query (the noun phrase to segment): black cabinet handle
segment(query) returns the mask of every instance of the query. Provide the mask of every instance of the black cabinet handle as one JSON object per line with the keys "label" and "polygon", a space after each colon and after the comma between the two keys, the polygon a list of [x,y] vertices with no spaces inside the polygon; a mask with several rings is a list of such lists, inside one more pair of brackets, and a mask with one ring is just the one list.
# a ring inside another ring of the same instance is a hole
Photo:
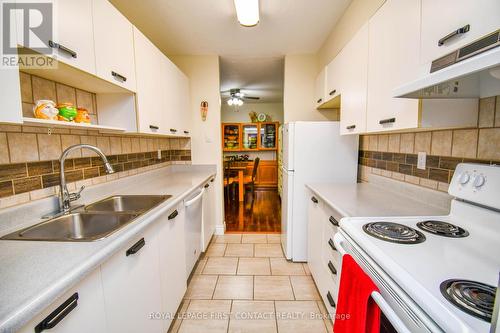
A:
{"label": "black cabinet handle", "polygon": [[322,102],[322,98],[321,98],[317,100],[317,103],[321,103]]}
{"label": "black cabinet handle", "polygon": [[184,131],[183,130],[184,134],[189,134],[189,131]]}
{"label": "black cabinet handle", "polygon": [[208,183],[204,185],[204,188],[208,188],[210,185]]}
{"label": "black cabinet handle", "polygon": [[386,118],[388,119],[383,119],[379,121],[379,124],[383,124],[394,123],[396,122],[396,118]]}
{"label": "black cabinet handle", "polygon": [[179,211],[175,210],[168,216],[168,220],[171,220],[178,216],[178,212]]}
{"label": "black cabinet handle", "polygon": [[470,32],[470,25],[468,24],[450,33],[442,38],[438,41],[438,46],[442,46],[443,45],[450,39],[451,39],[456,36],[467,33],[469,30]]}
{"label": "black cabinet handle", "polygon": [[327,296],[326,294],[329,303],[331,307],[334,307],[335,309],[336,305],[335,301],[334,301],[332,296],[330,292],[327,292]]}
{"label": "black cabinet handle", "polygon": [[214,178],[213,177],[210,181],[210,182],[214,182]]}
{"label": "black cabinet handle", "polygon": [[49,40],[48,43],[51,48],[55,48],[67,53],[73,57],[73,58],[77,58],[77,53],[74,51],[62,45],[51,40]]}
{"label": "black cabinet handle", "polygon": [[116,72],[112,71],[111,73],[113,77],[114,77],[124,82],[128,79],[124,76]]}
{"label": "black cabinet handle", "polygon": [[345,129],[352,130],[350,129],[355,129],[356,125],[350,125],[345,127],[347,128]]}
{"label": "black cabinet handle", "polygon": [[329,270],[333,273],[332,274],[336,275],[337,274],[337,270],[336,269],[331,261],[328,262],[328,266]]}
{"label": "black cabinet handle", "polygon": [[335,94],[336,93],[336,89],[335,89],[329,92],[330,97],[331,96]]}
{"label": "black cabinet handle", "polygon": [[132,255],[137,253],[145,244],[145,240],[146,239],[142,238],[141,239],[126,251],[126,256]]}
{"label": "black cabinet handle", "polygon": [[332,216],[330,216],[329,219],[330,223],[334,226],[338,227],[339,226],[339,222]]}
{"label": "black cabinet handle", "polygon": [[78,293],[74,293],[74,294],[58,307],[44,319],[35,327],[35,333],[39,333],[45,330],[52,329],[64,318],[78,305],[78,301],[79,297]]}
{"label": "black cabinet handle", "polygon": [[331,247],[333,251],[337,251],[337,250],[332,239],[329,239],[328,243],[330,247]]}
{"label": "black cabinet handle", "polygon": [[160,128],[157,126],[153,125],[149,125],[149,128],[153,130],[157,130]]}
{"label": "black cabinet handle", "polygon": [[311,196],[311,201],[315,203],[318,203],[318,200],[313,196],[312,198]]}
{"label": "black cabinet handle", "polygon": [[171,127],[170,132],[176,133],[174,132],[177,132],[177,130],[172,128]]}

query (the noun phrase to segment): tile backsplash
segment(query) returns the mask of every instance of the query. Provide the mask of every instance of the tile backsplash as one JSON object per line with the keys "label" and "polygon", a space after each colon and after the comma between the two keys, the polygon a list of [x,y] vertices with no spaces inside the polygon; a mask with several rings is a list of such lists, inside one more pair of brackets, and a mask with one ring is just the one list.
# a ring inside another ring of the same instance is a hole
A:
{"label": "tile backsplash", "polygon": [[[363,181],[367,181],[369,173],[375,174],[429,188],[446,192],[457,164],[463,162],[494,164],[500,164],[500,96],[479,99],[479,107],[478,124],[476,128],[470,128],[417,132],[364,135],[360,137],[358,178]],[[417,156],[418,152],[425,152],[428,156],[425,170],[417,169]]]}
{"label": "tile backsplash", "polygon": [[[94,152],[85,149],[72,152],[66,162],[65,168],[70,190],[82,185],[91,185],[135,174],[169,164],[191,163],[191,140],[187,138],[173,138],[133,135],[106,134],[95,130],[51,128],[14,125],[0,124],[0,208],[3,208],[56,194],[59,182],[59,158],[63,150],[74,144],[85,143],[99,147],[109,159],[116,173],[106,176],[101,161]],[[21,90],[24,116],[33,117],[32,109],[34,101],[41,99],[50,99],[59,103],[70,102],[87,109],[92,115],[92,121],[97,123],[98,113],[95,102],[95,94],[24,73],[21,73]],[[160,149],[161,158],[157,157]]]}

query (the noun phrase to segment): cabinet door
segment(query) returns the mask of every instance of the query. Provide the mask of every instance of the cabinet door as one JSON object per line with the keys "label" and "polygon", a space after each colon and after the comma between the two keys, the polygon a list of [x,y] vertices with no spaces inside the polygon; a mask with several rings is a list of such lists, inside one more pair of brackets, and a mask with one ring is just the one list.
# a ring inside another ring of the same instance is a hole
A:
{"label": "cabinet door", "polygon": [[[103,333],[107,332],[103,293],[100,270],[98,268],[74,287],[56,300],[49,306],[27,324],[22,327],[19,333],[32,333],[41,322],[49,317],[54,319],[48,321],[53,323],[57,317],[57,315],[66,308],[70,308],[75,304],[77,305],[49,331],[52,333],[85,333],[89,332],[98,333]],[[77,299],[73,294],[77,293]],[[57,309],[62,305],[62,309]]]}
{"label": "cabinet door", "polygon": [[366,129],[367,91],[368,69],[368,24],[365,24],[344,48],[342,51],[341,57],[346,64],[341,68],[341,73],[342,82],[339,83],[341,96],[340,123],[340,134],[346,134],[363,133]]}
{"label": "cabinet door", "polygon": [[[471,42],[500,28],[500,1],[496,0],[482,0],[470,1],[442,0],[438,1],[432,0],[422,0],[421,55],[421,63],[428,64],[434,60],[451,52]],[[470,30],[462,34],[458,34],[443,41],[444,42],[441,46],[439,41],[461,28],[469,25]]]}
{"label": "cabinet door", "polygon": [[179,126],[180,134],[186,136],[190,136],[191,132],[191,112],[189,79],[181,70],[177,68],[176,73],[177,81],[177,105],[178,103],[177,111],[179,115]]}
{"label": "cabinet door", "polygon": [[203,199],[203,234],[202,251],[205,252],[215,231],[215,226],[216,222],[215,215],[216,200],[215,193],[215,180],[213,177],[208,184],[207,182],[208,187],[206,187],[205,195]]}
{"label": "cabinet door", "polygon": [[98,76],[132,91],[136,92],[135,66],[134,59],[133,25],[107,0],[93,0],[94,43],[95,47],[96,71]]}
{"label": "cabinet door", "polygon": [[323,228],[322,226],[324,222],[321,219],[321,203],[317,197],[317,196],[309,192],[310,193],[308,205],[308,256],[307,254],[309,268],[318,287],[320,286],[322,281],[321,268],[322,256],[321,245],[322,245],[321,241],[323,238],[322,232]]}
{"label": "cabinet door", "polygon": [[259,140],[259,150],[277,150],[278,130],[278,123],[260,123],[259,126],[260,137]]}
{"label": "cabinet door", "polygon": [[419,40],[420,34],[420,2],[412,0],[388,0],[369,21],[369,42],[368,75],[367,118],[367,131],[380,131],[418,127],[418,100],[392,98],[392,90],[403,82],[407,82],[413,78],[418,70],[419,57],[415,47],[415,41]]}
{"label": "cabinet door", "polygon": [[240,135],[241,137],[240,129],[240,125],[236,123],[231,124],[227,123],[222,125],[222,141],[223,139],[222,145],[224,151],[238,151],[240,148]]}
{"label": "cabinet door", "polygon": [[139,124],[139,131],[142,133],[158,133],[165,134],[169,131],[164,123],[160,112],[166,111],[161,108],[162,88],[161,80],[164,79],[159,71],[162,54],[138,29],[134,27],[134,36],[137,83],[137,91],[136,95],[137,103],[137,116]]}
{"label": "cabinet door", "polygon": [[242,137],[241,142],[243,151],[244,150],[257,150],[258,148],[258,125],[256,124],[242,124],[241,127]]}
{"label": "cabinet door", "polygon": [[[160,266],[161,288],[162,312],[170,314],[174,314],[181,302],[186,290],[186,282],[185,257],[180,250],[185,248],[185,239],[184,230],[185,216],[182,204],[167,212],[160,218],[158,235],[159,239],[159,254]],[[163,320],[165,333],[167,331],[173,319],[168,317]]]}
{"label": "cabinet door", "polygon": [[256,185],[264,187],[273,187],[277,186],[278,182],[278,170],[277,161],[274,160],[270,161],[262,160],[259,164],[256,177]]}
{"label": "cabinet door", "polygon": [[326,85],[325,87],[326,81],[326,68],[323,68],[323,69],[318,75],[316,79],[315,90],[315,103],[316,107],[320,106],[322,104],[326,101],[325,98],[325,91]]}
{"label": "cabinet door", "polygon": [[340,75],[340,70],[339,61],[341,52],[326,66],[326,93],[327,99],[332,99],[340,94],[340,88],[339,83],[341,82]]}
{"label": "cabinet door", "polygon": [[[151,320],[149,315],[158,311],[161,307],[159,256],[158,238],[157,237],[158,229],[153,226],[122,249],[101,266],[101,270],[108,332],[134,333],[139,332],[162,332],[163,328],[162,320]],[[144,245],[139,247],[143,239]]]}

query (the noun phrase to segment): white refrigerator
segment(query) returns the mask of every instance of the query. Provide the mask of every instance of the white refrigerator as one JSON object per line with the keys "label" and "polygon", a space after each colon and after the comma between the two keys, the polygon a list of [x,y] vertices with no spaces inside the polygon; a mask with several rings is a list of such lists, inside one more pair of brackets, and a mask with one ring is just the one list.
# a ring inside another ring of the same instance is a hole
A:
{"label": "white refrigerator", "polygon": [[285,124],[283,128],[283,163],[282,167],[283,179],[281,236],[282,247],[287,259],[297,262],[305,262],[307,258],[307,216],[308,198],[306,192],[305,184],[312,183],[355,183],[357,179],[358,149],[358,135],[348,135],[340,136],[340,129],[339,122],[323,121],[325,122],[293,122]]}

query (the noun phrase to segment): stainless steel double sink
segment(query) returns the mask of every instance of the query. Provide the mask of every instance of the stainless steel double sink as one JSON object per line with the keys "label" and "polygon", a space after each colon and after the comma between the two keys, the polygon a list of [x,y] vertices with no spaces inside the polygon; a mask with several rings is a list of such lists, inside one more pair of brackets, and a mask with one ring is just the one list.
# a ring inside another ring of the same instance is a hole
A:
{"label": "stainless steel double sink", "polygon": [[71,212],[14,232],[4,236],[0,239],[11,240],[66,241],[95,241],[106,237],[127,225],[139,216],[152,209],[171,197],[171,195],[115,195],[85,206],[78,208]]}

